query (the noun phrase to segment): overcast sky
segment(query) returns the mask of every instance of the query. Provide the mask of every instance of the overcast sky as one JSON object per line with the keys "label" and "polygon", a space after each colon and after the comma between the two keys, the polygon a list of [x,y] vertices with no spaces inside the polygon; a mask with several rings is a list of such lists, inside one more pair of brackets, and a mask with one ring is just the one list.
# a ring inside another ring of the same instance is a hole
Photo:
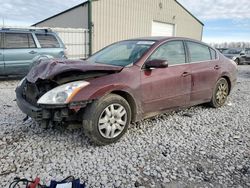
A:
{"label": "overcast sky", "polygon": [[[247,41],[250,42],[250,0],[180,0],[178,1],[182,4],[199,19],[205,24],[203,36],[203,40],[206,42],[243,41]],[[1,5],[0,8],[0,25],[2,25],[4,19],[5,25],[24,26],[28,26],[44,19],[80,3],[82,3],[84,0],[23,0],[0,0]]]}
{"label": "overcast sky", "polygon": [[0,0],[0,17],[1,18],[3,23],[3,18],[6,25],[31,25],[35,23],[67,9],[72,7],[73,6],[81,3],[85,1],[83,0]]}
{"label": "overcast sky", "polygon": [[250,42],[250,0],[178,0],[183,5],[189,10],[205,24],[203,36],[203,40],[206,42],[211,42],[234,41],[246,41]]}

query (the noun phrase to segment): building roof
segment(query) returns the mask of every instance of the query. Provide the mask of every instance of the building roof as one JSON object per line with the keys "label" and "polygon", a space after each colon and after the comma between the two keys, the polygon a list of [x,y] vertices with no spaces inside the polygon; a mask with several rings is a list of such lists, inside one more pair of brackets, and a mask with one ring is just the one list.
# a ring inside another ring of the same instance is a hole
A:
{"label": "building roof", "polygon": [[[47,18],[36,23],[31,26],[36,26],[36,25],[41,23],[50,19],[58,16],[65,13],[70,11],[74,9],[84,5],[89,2],[89,0],[85,0],[84,2],[77,5],[73,7],[59,13]],[[205,25],[196,17],[189,11],[180,3],[176,0],[174,1],[180,6],[189,14],[203,26]]]}
{"label": "building roof", "polygon": [[195,19],[203,26],[204,26],[203,22],[202,22],[195,16],[189,11],[180,3],[179,4],[178,0],[175,0],[175,2],[179,5],[188,13]]}
{"label": "building roof", "polygon": [[36,25],[41,23],[50,19],[58,16],[65,13],[70,11],[81,6],[83,6],[87,3],[88,3],[89,0],[85,0],[84,2],[77,5],[68,9],[66,9],[66,10],[52,16],[38,22],[30,26],[36,26]]}

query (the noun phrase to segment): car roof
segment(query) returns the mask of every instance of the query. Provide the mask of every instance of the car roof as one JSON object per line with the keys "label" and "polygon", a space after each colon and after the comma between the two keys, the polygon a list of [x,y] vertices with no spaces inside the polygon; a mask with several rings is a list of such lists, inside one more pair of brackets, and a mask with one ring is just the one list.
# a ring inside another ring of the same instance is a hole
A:
{"label": "car roof", "polygon": [[185,37],[173,37],[157,36],[152,36],[150,37],[143,37],[131,39],[126,40],[124,41],[138,40],[155,41],[160,43],[165,41],[172,40],[185,40],[189,41],[194,42],[205,45],[213,49],[216,49],[207,44],[203,42],[198,40]]}
{"label": "car roof", "polygon": [[54,33],[51,29],[47,28],[49,29],[37,29],[33,28],[35,29],[31,28],[33,29],[19,28],[0,28],[0,32],[15,32],[13,33],[18,32],[28,32],[43,33]]}
{"label": "car roof", "polygon": [[155,36],[151,36],[153,37],[142,37],[130,39],[128,40],[143,40],[158,41],[166,40],[172,37]]}
{"label": "car roof", "polygon": [[172,39],[181,40],[187,40],[197,42],[199,43],[203,43],[204,42],[200,41],[194,39],[183,37],[173,37],[157,36],[152,36],[148,37],[142,37],[130,39],[127,40],[144,40],[155,41],[162,42],[160,41],[174,40]]}

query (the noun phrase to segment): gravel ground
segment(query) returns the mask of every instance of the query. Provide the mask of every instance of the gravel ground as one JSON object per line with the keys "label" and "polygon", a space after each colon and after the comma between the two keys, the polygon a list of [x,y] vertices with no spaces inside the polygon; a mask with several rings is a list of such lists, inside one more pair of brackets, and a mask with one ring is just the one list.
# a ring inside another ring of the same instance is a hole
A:
{"label": "gravel ground", "polygon": [[60,127],[44,130],[30,120],[23,123],[24,116],[18,108],[14,100],[15,96],[14,90],[18,81],[0,81],[0,88],[1,92],[0,99],[1,110],[0,115],[0,187],[7,187],[14,177],[21,177],[32,178],[39,176],[44,182],[53,179],[59,180],[72,174],[86,182],[87,187],[167,187],[174,188],[191,187],[250,187],[250,70],[250,66],[239,66],[239,77],[237,85],[230,96],[226,106],[216,109],[203,106],[197,106],[182,111],[165,114],[155,118],[142,121],[131,126],[128,132],[118,143],[102,147],[90,145],[88,139],[78,130],[66,130]]}

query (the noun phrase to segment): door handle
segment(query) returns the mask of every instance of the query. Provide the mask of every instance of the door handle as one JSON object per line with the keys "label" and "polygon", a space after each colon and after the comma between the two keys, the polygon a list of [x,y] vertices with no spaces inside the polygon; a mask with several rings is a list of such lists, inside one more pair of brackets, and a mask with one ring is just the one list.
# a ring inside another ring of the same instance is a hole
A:
{"label": "door handle", "polygon": [[214,69],[217,70],[221,68],[219,65],[215,65]]}
{"label": "door handle", "polygon": [[191,75],[191,73],[189,72],[184,72],[182,75],[182,77],[185,77]]}
{"label": "door handle", "polygon": [[31,54],[36,54],[38,52],[31,50],[33,51],[28,52]]}

